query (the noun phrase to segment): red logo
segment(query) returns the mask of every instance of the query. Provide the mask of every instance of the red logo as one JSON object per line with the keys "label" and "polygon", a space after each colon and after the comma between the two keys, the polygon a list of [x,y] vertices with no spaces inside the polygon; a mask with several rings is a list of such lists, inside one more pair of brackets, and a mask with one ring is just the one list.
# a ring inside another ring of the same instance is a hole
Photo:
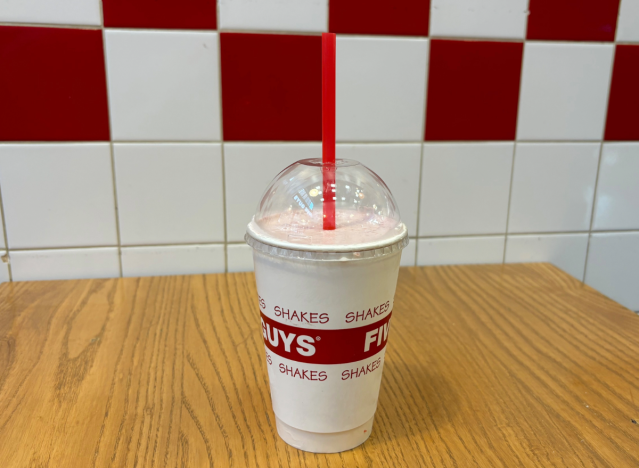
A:
{"label": "red logo", "polygon": [[290,326],[273,320],[261,313],[263,335],[265,346],[274,353],[282,357],[299,362],[317,364],[342,364],[363,360],[376,354],[386,346],[389,332],[389,322],[392,314],[392,310],[386,317],[378,322],[355,328],[337,330],[309,329]]}

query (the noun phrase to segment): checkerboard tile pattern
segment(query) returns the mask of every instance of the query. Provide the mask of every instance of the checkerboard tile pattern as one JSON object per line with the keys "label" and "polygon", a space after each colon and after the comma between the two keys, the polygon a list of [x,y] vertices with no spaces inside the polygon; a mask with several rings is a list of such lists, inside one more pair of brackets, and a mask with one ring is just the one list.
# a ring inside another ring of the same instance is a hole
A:
{"label": "checkerboard tile pattern", "polygon": [[48,0],[0,1],[0,258],[0,281],[243,271],[252,268],[250,250],[242,242],[243,231],[265,186],[276,173],[295,160],[321,156],[321,31],[337,32],[337,156],[358,159],[373,168],[394,190],[412,241],[402,256],[402,265],[550,261],[632,309],[639,310],[639,62],[639,0],[409,0],[401,2],[374,0]]}

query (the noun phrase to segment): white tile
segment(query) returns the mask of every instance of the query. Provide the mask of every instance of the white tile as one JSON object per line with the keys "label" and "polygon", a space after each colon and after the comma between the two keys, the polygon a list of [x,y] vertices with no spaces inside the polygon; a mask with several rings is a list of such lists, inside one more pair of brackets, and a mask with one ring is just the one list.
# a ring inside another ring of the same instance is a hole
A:
{"label": "white tile", "polygon": [[220,139],[218,59],[218,33],[211,32],[140,31],[107,29],[105,33],[112,134],[114,140],[155,140],[200,141]]}
{"label": "white tile", "polygon": [[190,245],[186,246],[138,247],[128,247],[122,248],[122,268],[124,277],[143,276],[154,276],[223,273],[225,268],[224,251],[224,245]]}
{"label": "white tile", "polygon": [[626,307],[634,311],[639,311],[639,231],[638,232],[624,233],[593,234],[590,241],[588,260],[586,271],[586,283]]}
{"label": "white tile", "polygon": [[0,145],[0,184],[2,191],[5,219],[10,249],[50,247],[102,246],[117,244],[113,182],[109,144],[14,144]]}
{"label": "white tile", "polygon": [[27,23],[66,24],[101,25],[101,5],[100,0],[0,0],[0,22]]}
{"label": "white tile", "polygon": [[338,141],[421,141],[423,133],[424,110],[428,48],[427,39],[382,38],[337,36],[336,77],[336,137]]}
{"label": "white tile", "polygon": [[501,263],[503,259],[505,236],[487,236],[485,237],[460,237],[419,239],[417,249],[417,265],[441,265],[464,264],[478,264]]}
{"label": "white tile", "polygon": [[422,172],[422,185],[420,211],[420,236],[428,236],[482,234],[494,234],[505,233],[508,207],[509,190],[514,147],[514,143],[462,143],[458,144],[425,144]]}
{"label": "white tile", "polygon": [[639,0],[621,0],[619,15],[617,26],[616,41],[634,42],[639,42]]}
{"label": "white tile", "polygon": [[70,279],[105,278],[119,277],[119,270],[118,251],[117,247],[109,248],[68,249],[52,250],[11,251],[10,255],[13,280],[19,281],[59,280]]}
{"label": "white tile", "polygon": [[519,107],[517,138],[521,140],[601,140],[603,133],[614,46],[612,44],[548,43],[535,43],[527,42],[525,46]]}
{"label": "white tile", "polygon": [[598,230],[639,229],[639,143],[604,143],[598,181],[593,229]]}
{"label": "white tile", "polygon": [[306,31],[327,31],[328,0],[219,0],[219,29],[248,30]]}
{"label": "white tile", "polygon": [[596,143],[518,143],[516,150],[512,187],[509,223],[509,233],[517,233],[580,231],[589,231],[592,209],[600,145]]}
{"label": "white tile", "polygon": [[405,267],[410,267],[415,266],[416,262],[416,250],[417,240],[411,238],[408,245],[403,249],[401,255],[400,266]]}
{"label": "white tile", "polygon": [[8,262],[9,261],[8,257],[4,257],[8,254],[7,253],[6,251],[0,251],[0,283],[7,282],[10,280]]}
{"label": "white tile", "polygon": [[336,154],[337,158],[352,159],[359,161],[381,177],[388,186],[396,200],[403,221],[407,226],[410,237],[416,235],[418,203],[419,177],[421,150],[421,144],[337,144]]}
{"label": "white tile", "polygon": [[507,237],[505,261],[510,263],[549,262],[581,281],[583,281],[588,243],[588,233],[583,234],[539,235],[519,235]]}
{"label": "white tile", "polygon": [[243,241],[247,225],[251,220],[264,192],[272,180],[285,168],[297,160],[311,158],[321,158],[321,144],[313,143],[304,144],[290,143],[277,144],[261,143],[255,144],[231,143],[224,144],[226,199],[227,233],[227,241],[232,242]]}
{"label": "white tile", "polygon": [[114,150],[121,243],[125,245],[191,243],[204,243],[224,241],[224,230],[221,150],[221,144],[114,144]]}
{"label": "white tile", "polygon": [[253,257],[253,249],[249,246],[245,244],[238,245],[227,245],[227,254],[228,272],[241,272],[252,271],[254,270]]}
{"label": "white tile", "polygon": [[528,0],[433,0],[431,4],[430,23],[430,35],[443,37],[508,38],[524,38],[528,10]]}

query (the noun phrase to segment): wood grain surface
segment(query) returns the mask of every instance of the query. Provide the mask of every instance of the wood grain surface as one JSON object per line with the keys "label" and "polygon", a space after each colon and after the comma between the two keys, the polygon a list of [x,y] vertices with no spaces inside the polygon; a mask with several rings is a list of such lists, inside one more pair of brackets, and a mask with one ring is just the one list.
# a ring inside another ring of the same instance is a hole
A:
{"label": "wood grain surface", "polygon": [[325,467],[385,466],[394,467],[639,467],[639,317],[550,265],[458,266],[401,269],[373,436],[361,447],[339,454],[319,455],[302,452],[285,445],[277,436],[270,401],[254,279],[247,274],[14,283],[0,285],[0,467],[269,467],[292,466]]}

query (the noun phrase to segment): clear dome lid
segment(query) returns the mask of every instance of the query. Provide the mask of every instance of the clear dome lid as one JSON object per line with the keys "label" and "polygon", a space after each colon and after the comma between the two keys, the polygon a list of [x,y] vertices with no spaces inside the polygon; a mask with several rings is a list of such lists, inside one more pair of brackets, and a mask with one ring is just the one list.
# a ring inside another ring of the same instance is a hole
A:
{"label": "clear dome lid", "polygon": [[406,227],[401,221],[398,207],[389,189],[379,176],[358,161],[336,159],[333,191],[329,195],[335,199],[335,230],[323,230],[324,217],[323,166],[322,159],[308,159],[295,162],[277,175],[263,194],[255,215],[247,228],[248,235],[261,242],[274,246],[290,249],[331,252],[359,251],[382,248],[402,241],[407,235]]}

